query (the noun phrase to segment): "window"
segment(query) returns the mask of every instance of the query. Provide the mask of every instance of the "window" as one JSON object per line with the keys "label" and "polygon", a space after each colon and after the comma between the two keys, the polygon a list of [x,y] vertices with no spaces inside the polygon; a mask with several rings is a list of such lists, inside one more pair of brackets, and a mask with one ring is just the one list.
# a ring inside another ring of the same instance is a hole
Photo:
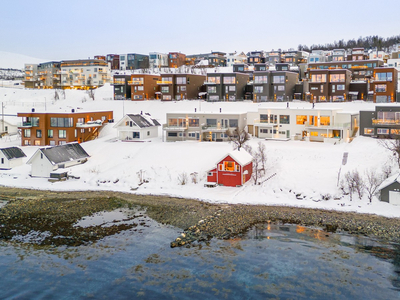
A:
{"label": "window", "polygon": [[188,122],[189,127],[199,127],[199,119],[189,119]]}
{"label": "window", "polygon": [[345,82],[345,74],[330,74],[330,82]]}
{"label": "window", "polygon": [[208,82],[211,83],[220,84],[220,77],[213,76],[209,76],[211,77],[208,77]]}
{"label": "window", "polygon": [[177,137],[177,132],[168,132],[168,137]]}
{"label": "window", "polygon": [[24,129],[24,137],[29,138],[31,137],[31,130],[29,129]]}
{"label": "window", "polygon": [[1,164],[4,164],[4,158],[1,158]]}
{"label": "window", "polygon": [[307,121],[307,116],[305,115],[296,115],[296,124],[299,125],[304,125]]}
{"label": "window", "polygon": [[189,138],[196,138],[196,132],[189,132],[188,135]]}
{"label": "window", "polygon": [[288,115],[280,115],[280,118],[279,123],[282,124],[289,124],[290,122],[290,116]]}
{"label": "window", "polygon": [[375,92],[386,92],[387,90],[387,85],[385,84],[377,84],[379,85],[375,85]]}
{"label": "window", "polygon": [[36,136],[37,138],[41,138],[42,136],[42,131],[40,130],[36,130]]}
{"label": "window", "polygon": [[168,126],[173,127],[186,127],[186,119],[182,118],[170,118],[172,119],[168,119]]}
{"label": "window", "polygon": [[313,74],[311,77],[311,82],[326,82],[326,74]]}
{"label": "window", "polygon": [[260,133],[266,133],[267,134],[268,133],[268,129],[260,129]]}
{"label": "window", "polygon": [[212,95],[214,96],[209,96],[209,101],[219,101],[219,96],[217,95]]}
{"label": "window", "polygon": [[172,77],[163,77],[162,79],[162,83],[167,84],[168,84],[172,83]]}
{"label": "window", "polygon": [[338,91],[346,90],[345,89],[345,85],[338,85],[336,86]]}
{"label": "window", "polygon": [[380,81],[392,81],[392,73],[390,72],[385,72],[381,73],[376,73],[375,76],[375,80]]}
{"label": "window", "polygon": [[169,86],[162,86],[161,88],[161,92],[164,93],[168,93],[169,91]]}
{"label": "window", "polygon": [[268,123],[268,115],[266,114],[260,114],[260,123]]}
{"label": "window", "polygon": [[268,76],[262,75],[264,76],[260,76],[260,75],[258,76],[254,76],[254,83],[268,83]]}
{"label": "window", "polygon": [[180,89],[181,87],[181,92],[187,91],[186,90],[186,86],[181,86]]}
{"label": "window", "polygon": [[176,80],[176,84],[186,84],[186,77],[177,77]]}
{"label": "window", "polygon": [[139,86],[137,87],[138,91],[143,91],[144,90],[144,86]]}
{"label": "window", "polygon": [[172,98],[172,96],[170,95],[163,95],[163,100],[171,100]]}
{"label": "window", "polygon": [[224,163],[224,167],[225,171],[233,171],[231,172],[235,171],[236,167],[235,169],[235,162],[225,161]]}
{"label": "window", "polygon": [[235,84],[235,78],[234,76],[230,76],[228,77],[223,77],[223,83],[226,84]]}
{"label": "window", "polygon": [[40,146],[41,145],[40,140],[35,140],[34,145],[36,146]]}
{"label": "window", "polygon": [[132,132],[132,138],[137,139],[141,138],[140,137],[140,132]]}
{"label": "window", "polygon": [[59,130],[58,136],[60,137],[58,138],[66,138],[66,130]]}
{"label": "window", "polygon": [[73,127],[73,118],[50,118],[50,126],[53,127]]}
{"label": "window", "polygon": [[272,123],[276,124],[277,122],[277,115],[275,115],[271,114],[270,117],[270,123]]}
{"label": "window", "polygon": [[335,93],[335,85],[332,85],[332,93]]}
{"label": "window", "polygon": [[233,128],[237,128],[238,126],[238,119],[229,119],[229,127]]}
{"label": "window", "polygon": [[208,93],[216,93],[216,86],[208,86]]}
{"label": "window", "polygon": [[217,125],[217,119],[206,119],[206,122],[207,126],[212,127],[216,127]]}
{"label": "window", "polygon": [[320,119],[320,125],[323,126],[329,126],[330,124],[330,117],[328,116],[321,116]]}
{"label": "window", "polygon": [[283,76],[273,76],[273,83],[285,83],[285,76],[281,75]]}
{"label": "window", "polygon": [[310,132],[310,136],[318,137],[318,132]]}
{"label": "window", "polygon": [[282,85],[278,85],[277,88],[278,91],[284,91],[285,89],[286,88]]}
{"label": "window", "polygon": [[263,93],[263,86],[254,86],[254,93]]}
{"label": "window", "polygon": [[377,134],[388,135],[389,133],[389,129],[383,128],[378,128],[377,130]]}
{"label": "window", "polygon": [[31,121],[33,127],[38,127],[39,125],[39,117],[33,117],[32,116]]}
{"label": "window", "polygon": [[229,91],[235,91],[236,89],[236,87],[234,86],[229,86]]}

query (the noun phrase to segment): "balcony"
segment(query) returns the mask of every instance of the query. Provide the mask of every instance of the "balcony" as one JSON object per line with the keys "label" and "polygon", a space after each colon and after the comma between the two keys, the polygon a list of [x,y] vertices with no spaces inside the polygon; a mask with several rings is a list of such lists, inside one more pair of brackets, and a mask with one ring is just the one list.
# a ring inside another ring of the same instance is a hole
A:
{"label": "balcony", "polygon": [[392,126],[399,126],[400,124],[400,120],[392,119],[372,119],[372,125],[375,126],[383,125]]}
{"label": "balcony", "polygon": [[204,84],[207,85],[213,85],[220,84],[220,83],[209,81],[205,81]]}
{"label": "balcony", "polygon": [[171,81],[157,81],[157,84],[162,85],[166,85],[173,84],[173,82]]}
{"label": "balcony", "polygon": [[178,131],[183,131],[187,130],[188,127],[186,126],[177,126],[165,124],[163,124],[163,130]]}
{"label": "balcony", "polygon": [[89,121],[85,123],[76,123],[76,128],[87,128],[100,127],[104,124],[103,123],[101,120],[98,120],[94,121]]}
{"label": "balcony", "polygon": [[139,80],[131,80],[133,81],[128,81],[128,85],[143,85],[144,83],[143,81]]}
{"label": "balcony", "polygon": [[18,128],[29,128],[33,127],[32,122],[21,122],[23,123],[18,123]]}
{"label": "balcony", "polygon": [[262,127],[266,127],[270,128],[277,127],[280,125],[276,123],[267,123],[269,122],[265,120],[255,119],[254,122],[254,126]]}

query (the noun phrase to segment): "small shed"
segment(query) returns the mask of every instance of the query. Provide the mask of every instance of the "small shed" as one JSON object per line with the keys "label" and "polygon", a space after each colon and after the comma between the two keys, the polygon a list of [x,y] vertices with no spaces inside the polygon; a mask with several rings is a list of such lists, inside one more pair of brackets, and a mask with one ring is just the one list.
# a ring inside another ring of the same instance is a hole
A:
{"label": "small shed", "polygon": [[396,173],[395,175],[391,176],[384,181],[382,183],[379,187],[378,190],[380,198],[380,201],[386,202],[390,203],[394,205],[400,205],[400,173]]}
{"label": "small shed", "polygon": [[12,169],[12,168],[23,164],[23,158],[27,156],[25,154],[20,148],[16,147],[10,147],[6,148],[1,148],[0,151],[0,169]]}
{"label": "small shed", "polygon": [[252,156],[246,151],[244,149],[240,150],[235,150],[225,155],[222,159],[217,162],[216,168],[209,170],[207,176],[207,182],[213,182],[219,185],[236,187],[237,186],[241,186],[251,178],[252,172]]}
{"label": "small shed", "polygon": [[161,124],[156,120],[152,118],[147,114],[127,114],[120,120],[115,124],[114,128],[116,128],[118,132],[118,138],[123,141],[140,141],[151,138],[158,137],[158,128]]}
{"label": "small shed", "polygon": [[44,177],[49,178],[54,171],[60,169],[70,167],[76,165],[85,163],[90,156],[86,152],[78,142],[63,145],[45,148],[41,148],[36,151],[32,157],[28,160],[27,164],[31,164],[31,177]]}

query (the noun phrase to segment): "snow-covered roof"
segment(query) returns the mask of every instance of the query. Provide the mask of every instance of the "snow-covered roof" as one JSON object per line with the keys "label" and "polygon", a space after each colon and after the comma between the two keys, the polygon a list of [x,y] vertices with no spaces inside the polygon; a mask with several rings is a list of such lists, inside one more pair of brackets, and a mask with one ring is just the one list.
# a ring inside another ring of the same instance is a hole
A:
{"label": "snow-covered roof", "polygon": [[68,162],[85,158],[89,157],[88,153],[82,148],[80,144],[75,142],[76,143],[72,143],[46,148],[41,148],[37,150],[37,152],[28,160],[27,164],[31,164],[33,159],[36,155],[36,153],[41,152],[53,165]]}
{"label": "snow-covered roof", "polygon": [[232,151],[229,153],[227,154],[230,156],[237,162],[241,165],[244,166],[248,164],[252,161],[253,157],[245,150],[243,149],[241,150],[236,150]]}
{"label": "snow-covered roof", "polygon": [[19,148],[17,147],[7,147],[9,148],[4,148],[0,149],[0,150],[8,160],[19,158],[26,157],[25,153]]}
{"label": "snow-covered roof", "polygon": [[134,114],[127,114],[127,118],[128,116],[138,127],[142,128],[154,126],[160,126],[160,124],[157,120],[153,119],[148,115]]}
{"label": "snow-covered roof", "polygon": [[378,191],[379,191],[385,188],[395,182],[396,182],[400,183],[400,173],[397,173],[389,177],[381,183],[382,184],[378,187]]}

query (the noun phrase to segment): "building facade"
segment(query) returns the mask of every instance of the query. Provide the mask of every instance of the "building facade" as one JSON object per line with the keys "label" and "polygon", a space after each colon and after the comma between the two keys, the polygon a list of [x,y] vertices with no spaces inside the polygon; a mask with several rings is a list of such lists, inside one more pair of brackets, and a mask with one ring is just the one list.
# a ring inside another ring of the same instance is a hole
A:
{"label": "building facade", "polygon": [[147,74],[131,74],[130,77],[130,81],[127,82],[130,87],[131,95],[131,100],[135,101],[150,100],[159,99],[160,95],[158,82],[161,80],[161,76],[157,75]]}
{"label": "building facade", "polygon": [[249,75],[241,73],[207,73],[207,80],[205,83],[207,86],[207,101],[237,101],[244,100],[245,96],[245,88],[249,80]]}
{"label": "building facade", "polygon": [[158,82],[159,87],[160,85],[161,100],[166,101],[178,100],[191,99],[198,99],[200,90],[200,88],[204,83],[206,77],[204,75],[190,74],[161,74],[161,81]]}
{"label": "building facade", "polygon": [[328,102],[347,101],[349,98],[349,90],[351,79],[351,71],[344,69],[333,69],[321,70],[313,69],[309,71],[309,85],[311,97],[311,102]]}
{"label": "building facade", "polygon": [[177,68],[186,64],[186,55],[182,53],[178,52],[170,52],[168,55],[168,64],[169,68]]}

